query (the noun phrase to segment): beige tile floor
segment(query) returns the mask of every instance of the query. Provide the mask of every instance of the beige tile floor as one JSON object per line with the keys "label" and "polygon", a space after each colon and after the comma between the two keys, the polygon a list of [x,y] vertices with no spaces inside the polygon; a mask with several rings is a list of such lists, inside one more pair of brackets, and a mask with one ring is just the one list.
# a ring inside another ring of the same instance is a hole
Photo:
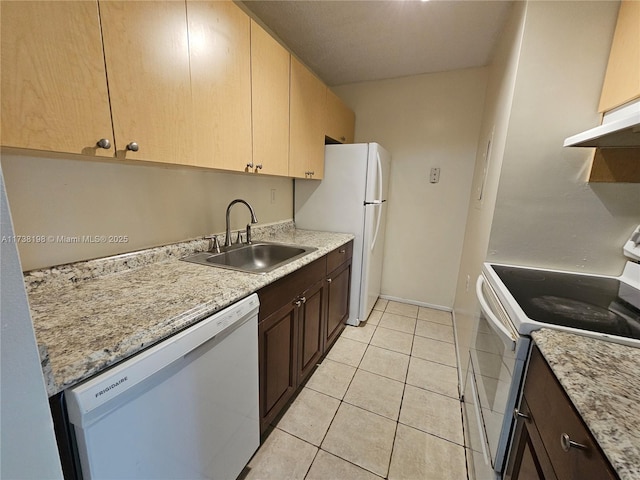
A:
{"label": "beige tile floor", "polygon": [[279,480],[323,479],[327,480],[378,479],[463,480],[467,478],[460,403],[458,399],[456,359],[452,321],[450,313],[380,299],[366,322],[358,327],[347,327],[285,413],[277,420],[272,431],[249,464],[246,479]]}

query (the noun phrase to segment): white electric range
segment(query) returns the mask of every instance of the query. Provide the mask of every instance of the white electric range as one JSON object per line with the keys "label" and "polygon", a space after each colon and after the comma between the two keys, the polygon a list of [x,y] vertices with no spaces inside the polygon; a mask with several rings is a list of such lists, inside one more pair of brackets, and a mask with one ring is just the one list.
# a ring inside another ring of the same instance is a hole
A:
{"label": "white electric range", "polygon": [[518,266],[485,263],[476,285],[476,291],[482,312],[475,327],[468,357],[468,373],[462,393],[466,415],[466,424],[472,449],[478,454],[469,477],[481,480],[501,477],[515,423],[512,413],[518,401],[531,345],[530,332],[544,328],[556,329],[640,348],[640,239],[640,225],[623,247],[624,254],[630,258],[620,276],[606,276]]}

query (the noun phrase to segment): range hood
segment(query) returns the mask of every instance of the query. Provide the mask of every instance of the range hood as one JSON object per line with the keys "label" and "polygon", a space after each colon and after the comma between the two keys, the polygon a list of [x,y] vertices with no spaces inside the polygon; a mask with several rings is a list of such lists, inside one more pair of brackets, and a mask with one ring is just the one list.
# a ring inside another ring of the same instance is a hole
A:
{"label": "range hood", "polygon": [[606,113],[605,114],[601,125],[570,137],[566,138],[564,142],[564,147],[600,147],[619,148],[640,147],[640,99]]}

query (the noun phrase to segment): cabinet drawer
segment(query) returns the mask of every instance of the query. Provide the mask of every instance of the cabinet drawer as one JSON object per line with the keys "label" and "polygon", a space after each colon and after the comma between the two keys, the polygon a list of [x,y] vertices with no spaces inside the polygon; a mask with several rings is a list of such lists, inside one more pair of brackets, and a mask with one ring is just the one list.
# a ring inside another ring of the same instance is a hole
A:
{"label": "cabinet drawer", "polygon": [[[524,389],[524,397],[531,413],[532,419],[539,433],[556,475],[560,479],[596,479],[600,480],[617,478],[593,437],[574,408],[571,402],[538,349],[533,348]],[[561,438],[566,435],[572,441],[584,446],[584,448],[573,446],[566,451],[562,444]]]}
{"label": "cabinet drawer", "polygon": [[346,244],[341,246],[327,254],[327,268],[326,272],[329,273],[331,272],[348,260],[352,258],[353,246],[353,241]]}
{"label": "cabinet drawer", "polygon": [[262,321],[286,303],[293,300],[293,298],[320,280],[324,278],[326,270],[326,256],[322,257],[267,286],[257,291],[260,301],[259,321]]}

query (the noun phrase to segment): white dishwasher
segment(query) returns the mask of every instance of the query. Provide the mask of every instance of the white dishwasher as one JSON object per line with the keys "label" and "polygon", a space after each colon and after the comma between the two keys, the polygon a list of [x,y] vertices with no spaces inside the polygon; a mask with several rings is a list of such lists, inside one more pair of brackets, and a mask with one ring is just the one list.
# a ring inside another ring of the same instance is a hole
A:
{"label": "white dishwasher", "polygon": [[67,390],[66,397],[69,419],[75,434],[83,478],[108,479],[236,479],[259,445],[258,374],[258,342],[257,317],[259,302],[257,294],[246,298],[87,381]]}

